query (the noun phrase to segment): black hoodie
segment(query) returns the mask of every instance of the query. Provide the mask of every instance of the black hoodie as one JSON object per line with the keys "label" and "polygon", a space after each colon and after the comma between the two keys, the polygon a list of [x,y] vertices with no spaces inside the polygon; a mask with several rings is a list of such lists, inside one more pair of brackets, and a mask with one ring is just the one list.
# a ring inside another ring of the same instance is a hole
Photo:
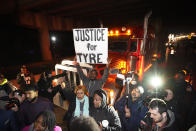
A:
{"label": "black hoodie", "polygon": [[93,105],[90,109],[90,116],[91,116],[95,119],[98,124],[102,123],[103,120],[107,120],[109,123],[110,124],[106,127],[103,127],[103,130],[101,131],[120,131],[121,129],[121,123],[119,117],[117,113],[113,107],[114,106],[110,106],[106,104],[107,100],[106,97],[107,99],[107,97],[103,90],[98,90],[93,94],[96,94],[100,96],[101,98],[102,96],[102,104],[100,108],[95,108]]}

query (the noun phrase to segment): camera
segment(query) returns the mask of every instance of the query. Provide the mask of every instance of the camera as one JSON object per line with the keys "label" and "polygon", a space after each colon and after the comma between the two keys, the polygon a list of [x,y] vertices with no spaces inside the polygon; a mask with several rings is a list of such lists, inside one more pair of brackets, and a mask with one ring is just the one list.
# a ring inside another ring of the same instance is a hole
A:
{"label": "camera", "polygon": [[152,127],[153,119],[149,116],[151,115],[150,112],[147,112],[144,118],[140,123],[140,128],[144,130],[142,131],[149,131]]}
{"label": "camera", "polygon": [[10,110],[13,106],[14,108],[16,104],[19,108],[20,104],[20,103],[18,99],[16,98],[11,98],[8,100],[8,104],[4,107],[8,110]]}

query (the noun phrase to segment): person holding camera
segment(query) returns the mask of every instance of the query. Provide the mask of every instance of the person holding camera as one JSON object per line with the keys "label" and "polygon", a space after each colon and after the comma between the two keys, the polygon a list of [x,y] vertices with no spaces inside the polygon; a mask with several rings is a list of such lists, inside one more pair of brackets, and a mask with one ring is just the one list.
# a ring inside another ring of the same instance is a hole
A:
{"label": "person holding camera", "polygon": [[164,100],[156,98],[155,98],[151,100],[149,104],[149,112],[148,112],[146,117],[145,117],[144,121],[141,121],[141,125],[142,131],[179,131],[179,130],[175,122],[175,116],[173,112],[169,110],[168,111],[167,105]]}
{"label": "person holding camera", "polygon": [[22,103],[19,109],[18,114],[18,115],[20,119],[21,128],[23,128],[23,127],[31,124],[35,119],[38,114],[42,111],[47,110],[52,110],[53,112],[53,107],[52,103],[48,100],[44,99],[40,97],[38,97],[38,90],[36,85],[27,85],[27,87],[25,89],[26,100]]}
{"label": "person holding camera", "polygon": [[52,75],[52,71],[51,67],[47,67],[47,68],[41,75],[37,83],[39,92],[38,93],[39,96],[49,99],[53,104],[53,99],[54,97],[57,93],[58,92],[61,90],[61,85],[59,85],[53,86],[52,84],[52,80],[54,79]]}
{"label": "person holding camera", "polygon": [[123,131],[138,131],[140,123],[140,122],[144,117],[146,113],[148,110],[147,105],[146,107],[143,103],[142,96],[144,92],[144,91],[143,87],[139,86],[135,86],[134,88],[133,86],[128,95],[125,95],[120,98],[115,104],[114,106],[117,111],[118,111],[120,118],[122,126]]}
{"label": "person holding camera", "polygon": [[7,105],[9,105],[9,97],[8,97],[6,92],[4,90],[0,90],[0,130],[3,131],[19,131],[18,122],[17,124],[17,119],[16,115],[14,111],[10,109],[7,109]]}

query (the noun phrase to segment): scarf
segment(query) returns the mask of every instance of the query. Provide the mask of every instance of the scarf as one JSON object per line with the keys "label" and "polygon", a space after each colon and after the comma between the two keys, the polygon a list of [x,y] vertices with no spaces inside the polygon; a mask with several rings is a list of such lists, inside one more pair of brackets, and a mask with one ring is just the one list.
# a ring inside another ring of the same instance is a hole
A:
{"label": "scarf", "polygon": [[77,96],[76,99],[76,107],[74,113],[74,117],[79,117],[80,115],[80,102],[84,101],[83,112],[83,114],[81,115],[85,116],[89,116],[89,100],[87,96],[85,95],[83,99],[82,100],[78,100]]}

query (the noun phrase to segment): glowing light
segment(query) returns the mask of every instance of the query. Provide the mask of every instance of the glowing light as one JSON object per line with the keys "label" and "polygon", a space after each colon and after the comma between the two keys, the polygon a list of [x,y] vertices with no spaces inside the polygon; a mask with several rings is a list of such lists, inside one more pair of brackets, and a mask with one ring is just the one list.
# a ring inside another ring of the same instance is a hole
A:
{"label": "glowing light", "polygon": [[157,88],[161,86],[162,85],[162,81],[160,77],[156,76],[154,77],[152,77],[150,81],[150,84],[155,88]]}
{"label": "glowing light", "polygon": [[126,27],[123,26],[121,30],[124,32],[125,30],[126,32]]}
{"label": "glowing light", "polygon": [[143,75],[144,67],[144,57],[142,56],[139,57],[140,61],[139,71],[138,76],[139,74],[139,80],[141,80]]}
{"label": "glowing light", "polygon": [[113,97],[114,96],[114,92],[112,91],[110,91],[110,97]]}
{"label": "glowing light", "polygon": [[117,29],[115,32],[116,35],[119,35],[119,31]]}
{"label": "glowing light", "polygon": [[56,37],[54,36],[52,36],[51,39],[53,42],[56,42]]}
{"label": "glowing light", "polygon": [[127,31],[128,34],[131,34],[131,30],[129,28]]}
{"label": "glowing light", "polygon": [[145,73],[152,65],[153,64],[149,64],[144,70]]}
{"label": "glowing light", "polygon": [[58,79],[56,79],[52,80],[56,83],[58,82]]}
{"label": "glowing light", "polygon": [[185,74],[186,75],[187,75],[187,71],[186,70],[182,70]]}
{"label": "glowing light", "polygon": [[158,55],[157,54],[153,54],[153,57],[158,57]]}
{"label": "glowing light", "polygon": [[174,49],[171,49],[171,50],[170,54],[174,54],[175,53]]}
{"label": "glowing light", "polygon": [[125,61],[121,61],[119,67],[120,70],[121,68],[121,72],[122,74],[126,73],[126,62]]}
{"label": "glowing light", "polygon": [[138,88],[141,94],[145,93],[144,92],[144,90],[142,86],[138,86]]}

